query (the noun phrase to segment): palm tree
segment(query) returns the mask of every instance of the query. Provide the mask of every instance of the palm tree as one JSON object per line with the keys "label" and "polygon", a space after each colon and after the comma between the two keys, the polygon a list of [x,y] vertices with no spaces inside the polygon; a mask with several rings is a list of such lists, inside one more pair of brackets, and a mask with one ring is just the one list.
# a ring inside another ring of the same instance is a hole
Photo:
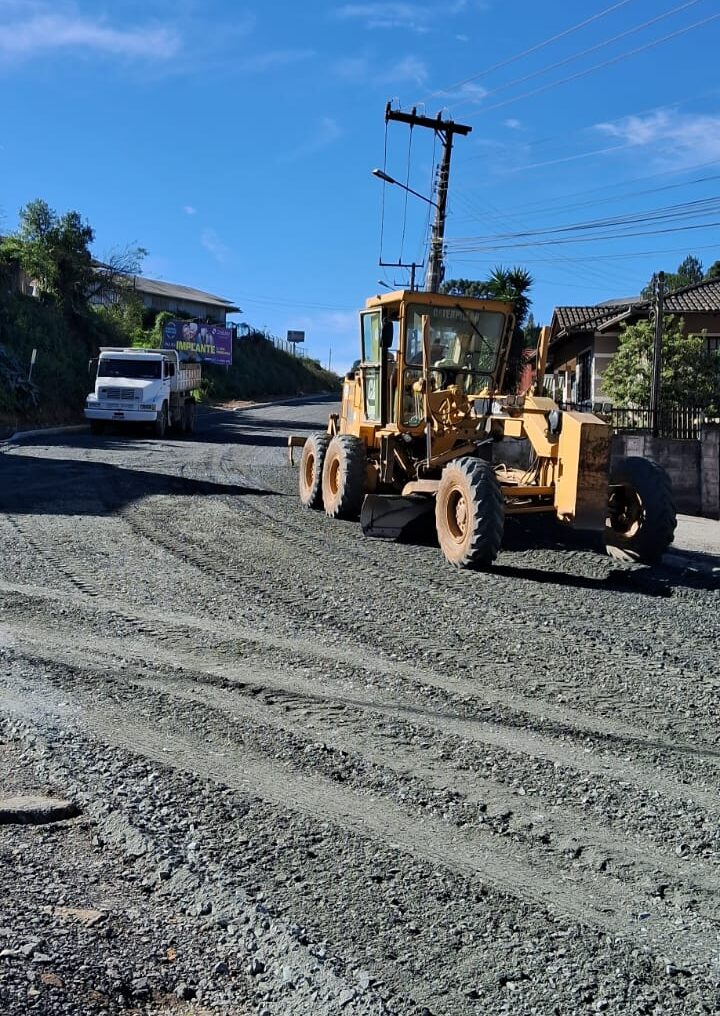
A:
{"label": "palm tree", "polygon": [[527,294],[533,283],[532,277],[527,270],[519,266],[508,268],[501,266],[496,266],[492,271],[486,284],[488,293],[492,298],[511,301],[514,306],[517,326],[522,327],[527,316],[531,302],[530,298]]}

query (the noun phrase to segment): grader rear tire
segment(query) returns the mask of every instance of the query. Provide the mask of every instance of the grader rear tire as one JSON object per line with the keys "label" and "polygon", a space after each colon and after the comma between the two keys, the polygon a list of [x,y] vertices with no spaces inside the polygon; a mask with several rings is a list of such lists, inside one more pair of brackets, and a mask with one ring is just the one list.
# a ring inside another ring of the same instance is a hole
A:
{"label": "grader rear tire", "polygon": [[443,470],[436,498],[436,523],[438,539],[442,552],[449,563],[461,568],[482,569],[490,566],[495,559],[502,543],[504,528],[504,499],[491,465],[474,458],[464,457],[450,462]]}
{"label": "grader rear tire", "polygon": [[353,519],[358,517],[367,488],[367,463],[365,446],[360,439],[352,435],[342,434],[334,436],[329,444],[325,458],[322,475],[322,496],[324,508],[327,515],[334,518]]}
{"label": "grader rear tire", "polygon": [[303,506],[312,509],[318,509],[322,507],[323,500],[322,489],[322,481],[323,467],[331,435],[325,432],[318,432],[309,435],[303,447],[299,468],[299,478],[298,483],[300,500]]}
{"label": "grader rear tire", "polygon": [[676,523],[676,513],[670,480],[664,469],[651,461],[640,457],[627,457],[614,463],[610,472],[610,488],[609,508],[605,533],[607,554],[617,560],[656,564],[673,540]]}

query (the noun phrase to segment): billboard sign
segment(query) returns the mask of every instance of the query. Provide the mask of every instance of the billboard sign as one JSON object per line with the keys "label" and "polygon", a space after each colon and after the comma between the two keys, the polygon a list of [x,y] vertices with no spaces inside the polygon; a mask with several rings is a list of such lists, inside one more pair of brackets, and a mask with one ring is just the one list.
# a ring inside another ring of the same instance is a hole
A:
{"label": "billboard sign", "polygon": [[174,319],[166,322],[163,328],[162,349],[177,349],[178,352],[191,354],[203,362],[230,366],[232,362],[232,332],[230,328],[191,321]]}
{"label": "billboard sign", "polygon": [[287,330],[287,341],[291,343],[303,343],[305,340],[305,332],[300,330]]}

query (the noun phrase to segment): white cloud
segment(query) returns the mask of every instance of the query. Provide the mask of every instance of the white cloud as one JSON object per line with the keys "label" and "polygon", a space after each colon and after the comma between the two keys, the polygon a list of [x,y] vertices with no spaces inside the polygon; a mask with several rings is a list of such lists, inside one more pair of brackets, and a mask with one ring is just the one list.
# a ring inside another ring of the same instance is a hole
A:
{"label": "white cloud", "polygon": [[504,121],[504,126],[510,129],[515,130],[521,129],[522,125],[521,121],[513,118],[510,118]]}
{"label": "white cloud", "polygon": [[332,72],[339,77],[352,81],[362,81],[367,80],[367,76],[370,70],[370,63],[368,59],[362,56],[342,58],[334,62],[331,66]]}
{"label": "white cloud", "polygon": [[432,8],[417,4],[402,2],[374,3],[345,4],[334,13],[337,18],[345,20],[363,20],[367,29],[398,29],[424,33],[429,32],[429,23],[436,14]]}
{"label": "white cloud", "polygon": [[183,208],[184,213],[189,216],[193,216],[197,213],[197,209],[193,206],[189,205],[185,205]]}
{"label": "white cloud", "polygon": [[207,228],[202,231],[200,243],[219,263],[224,263],[227,259],[231,252],[228,246],[222,242],[217,233],[213,229]]}
{"label": "white cloud", "polygon": [[596,129],[605,135],[622,141],[628,148],[652,148],[649,153],[658,163],[671,160],[676,164],[690,164],[720,158],[720,116],[704,114],[682,114],[676,110],[659,110],[647,116],[629,116],[617,121],[597,124]]}
{"label": "white cloud", "polygon": [[18,17],[15,21],[0,26],[0,54],[6,58],[25,59],[52,51],[82,51],[134,59],[168,60],[178,54],[182,45],[180,37],[174,28],[161,25],[146,25],[129,29],[113,27],[100,18],[88,18],[73,14],[37,13],[29,18]]}
{"label": "white cloud", "polygon": [[246,58],[240,58],[237,65],[239,70],[248,73],[259,73],[276,69],[313,58],[316,54],[314,50],[308,49],[269,51],[265,53],[260,53]]}
{"label": "white cloud", "polygon": [[309,135],[305,142],[292,151],[285,153],[279,161],[286,162],[291,162],[315,153],[331,145],[343,135],[343,131],[339,124],[332,118],[326,116],[321,119],[314,132]]}
{"label": "white cloud", "polygon": [[487,94],[487,89],[473,82],[467,82],[452,91],[442,91],[435,94],[451,102],[477,104],[481,103]]}
{"label": "white cloud", "polygon": [[394,83],[406,81],[410,81],[419,86],[424,85],[428,79],[428,70],[425,63],[417,58],[412,56],[408,56],[393,64],[386,74],[379,77],[378,80],[388,83]]}

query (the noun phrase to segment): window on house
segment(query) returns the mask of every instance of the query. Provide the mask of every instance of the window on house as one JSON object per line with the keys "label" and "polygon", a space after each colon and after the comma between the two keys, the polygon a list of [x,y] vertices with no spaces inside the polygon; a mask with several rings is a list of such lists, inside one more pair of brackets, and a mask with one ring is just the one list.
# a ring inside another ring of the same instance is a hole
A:
{"label": "window on house", "polygon": [[720,351],[720,335],[706,335],[707,347],[709,351],[714,352]]}

